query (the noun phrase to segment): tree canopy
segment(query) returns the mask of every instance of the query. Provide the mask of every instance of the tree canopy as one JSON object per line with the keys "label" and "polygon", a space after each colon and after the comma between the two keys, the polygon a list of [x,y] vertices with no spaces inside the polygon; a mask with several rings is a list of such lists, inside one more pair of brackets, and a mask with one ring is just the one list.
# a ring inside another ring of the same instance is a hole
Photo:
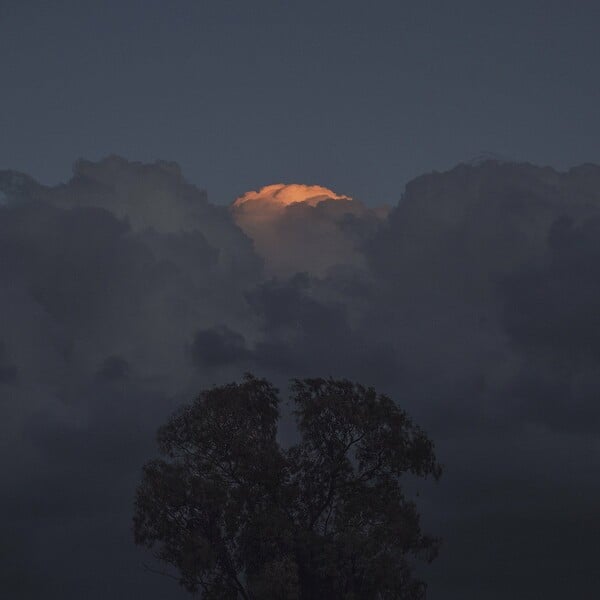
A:
{"label": "tree canopy", "polygon": [[414,575],[414,559],[434,560],[439,541],[422,533],[415,502],[405,496],[402,475],[439,478],[441,473],[432,442],[388,396],[346,380],[320,379],[293,380],[291,399],[300,441],[285,448],[277,441],[280,397],[270,382],[247,375],[243,381],[204,390],[193,403],[180,409],[157,433],[161,457],[145,465],[135,500],[134,531],[136,543],[153,549],[157,558],[173,567],[181,584],[191,592],[200,591],[203,598],[212,599],[420,599],[425,597],[425,584]]}

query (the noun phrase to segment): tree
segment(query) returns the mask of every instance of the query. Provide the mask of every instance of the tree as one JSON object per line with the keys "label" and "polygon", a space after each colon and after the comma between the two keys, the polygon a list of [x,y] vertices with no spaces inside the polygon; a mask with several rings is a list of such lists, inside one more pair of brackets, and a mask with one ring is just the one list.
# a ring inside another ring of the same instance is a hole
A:
{"label": "tree", "polygon": [[422,533],[415,503],[404,496],[401,481],[403,474],[439,478],[441,471],[430,440],[389,397],[347,380],[319,379],[293,380],[291,398],[301,441],[285,449],[276,440],[279,415],[278,391],[267,381],[247,374],[243,381],[203,391],[194,403],[181,409],[157,433],[162,458],[147,463],[136,496],[134,522],[135,543],[154,549],[156,557],[175,568],[180,583],[191,592],[200,590],[203,598],[212,599],[420,599],[425,597],[425,585],[413,575],[413,559],[418,557],[430,562],[437,554],[438,541]]}

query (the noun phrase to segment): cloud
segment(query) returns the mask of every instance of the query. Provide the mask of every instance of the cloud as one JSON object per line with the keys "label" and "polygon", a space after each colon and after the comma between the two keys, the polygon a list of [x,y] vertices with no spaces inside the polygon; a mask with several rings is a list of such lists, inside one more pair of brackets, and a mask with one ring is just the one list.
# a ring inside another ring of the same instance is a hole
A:
{"label": "cloud", "polygon": [[66,183],[52,187],[42,186],[26,175],[11,171],[0,172],[0,187],[9,202],[29,200],[37,200],[64,209],[90,207],[104,209],[118,219],[127,222],[133,232],[155,231],[161,234],[173,234],[192,233],[201,234],[210,246],[218,250],[218,260],[221,266],[234,270],[238,274],[260,268],[260,263],[252,251],[251,243],[232,222],[226,209],[208,202],[206,192],[187,182],[176,163],[160,161],[150,164],[129,161],[114,155],[97,162],[80,160],[75,163],[72,178]]}
{"label": "cloud", "polygon": [[600,414],[600,404],[596,399],[600,390],[600,379],[598,368],[600,357],[600,318],[598,314],[598,303],[600,299],[600,217],[566,215],[557,218],[549,229],[545,251],[539,260],[526,263],[503,281],[502,289],[504,301],[503,317],[505,326],[516,349],[522,358],[522,365],[510,389],[527,418],[541,420],[554,428],[576,430],[593,433]]}
{"label": "cloud", "polygon": [[[156,582],[138,583],[142,571],[137,551],[130,544],[129,511],[140,466],[153,451],[154,430],[178,404],[212,380],[212,374],[191,370],[186,349],[191,333],[227,318],[233,323],[247,320],[246,288],[262,278],[262,266],[249,240],[232,221],[227,211],[208,204],[204,195],[184,182],[177,169],[160,164],[140,165],[112,157],[99,163],[77,163],[74,179],[63,185],[48,188],[12,171],[0,174],[0,187],[6,200],[0,207],[0,312],[3,322],[0,361],[0,412],[3,442],[12,452],[5,453],[0,463],[8,493],[3,495],[1,525],[8,539],[29,539],[28,549],[4,556],[2,576],[13,582],[15,597],[26,597],[45,586],[50,597],[111,597],[153,593]],[[95,575],[91,564],[102,564],[115,578]]]}
{"label": "cloud", "polygon": [[527,263],[518,271],[506,278],[504,289],[506,300],[504,316],[507,329],[516,342],[532,351],[546,352],[561,357],[567,362],[578,362],[586,358],[596,360],[600,359],[600,315],[597,310],[597,301],[600,296],[600,217],[585,218],[576,224],[573,218],[565,215],[557,218],[549,229],[545,253],[540,260],[532,264]]}
{"label": "cloud", "polygon": [[258,210],[258,207],[269,207],[275,210],[279,210],[296,203],[301,202],[311,206],[315,206],[321,202],[328,200],[334,200],[351,201],[352,199],[348,196],[337,194],[331,190],[322,186],[315,185],[293,184],[280,184],[267,185],[257,191],[251,191],[247,192],[235,200],[234,205],[235,208],[240,208],[244,205],[249,206],[254,205],[253,210]]}
{"label": "cloud", "polygon": [[[249,370],[273,378],[282,389],[290,376],[329,376],[354,378],[391,394],[434,438],[447,474],[437,488],[423,490],[423,515],[446,540],[442,555],[432,571],[431,597],[453,598],[496,593],[471,575],[517,572],[521,586],[552,598],[561,585],[559,569],[550,574],[535,558],[540,553],[565,558],[564,533],[543,536],[547,522],[581,533],[581,543],[569,546],[570,570],[585,564],[594,533],[585,534],[584,522],[600,499],[600,490],[590,474],[598,467],[599,322],[600,167],[585,165],[562,173],[525,164],[489,162],[422,176],[409,183],[399,203],[389,214],[323,188],[279,185],[250,193],[228,208],[211,205],[205,193],[187,182],[174,163],[140,164],[113,156],[98,162],[78,161],[71,181],[50,188],[14,171],[0,172],[0,315],[0,414],[5,451],[0,461],[6,492],[0,500],[0,527],[4,532],[2,574],[18,598],[46,592],[51,598],[164,597],[179,590],[141,571],[142,557],[130,540],[131,499],[143,463],[154,454],[154,431],[170,412],[206,386],[234,379]],[[466,567],[455,558],[469,556]]]}
{"label": "cloud", "polygon": [[250,356],[250,353],[246,346],[246,340],[242,335],[230,329],[226,326],[221,326],[201,330],[196,332],[190,348],[190,353],[193,360],[196,365],[201,368],[208,368],[235,363],[239,363]]}
{"label": "cloud", "polygon": [[324,376],[344,377],[361,379],[366,383],[377,381],[382,385],[394,378],[399,368],[388,340],[374,339],[367,335],[359,323],[353,323],[348,306],[349,298],[342,298],[337,291],[329,288],[327,284],[305,274],[299,274],[288,280],[266,282],[249,294],[249,302],[260,320],[260,333],[256,341],[253,358],[260,370],[267,370],[288,377],[293,370],[299,376],[311,376],[320,373]]}
{"label": "cloud", "polygon": [[254,242],[255,249],[264,260],[271,274],[288,275],[298,272],[307,272],[317,275],[323,275],[336,265],[351,265],[360,266],[364,263],[361,247],[367,238],[377,229],[386,213],[385,207],[376,210],[368,208],[358,201],[320,186],[310,186],[295,184],[273,184],[247,193],[237,199],[230,208],[236,222]]}

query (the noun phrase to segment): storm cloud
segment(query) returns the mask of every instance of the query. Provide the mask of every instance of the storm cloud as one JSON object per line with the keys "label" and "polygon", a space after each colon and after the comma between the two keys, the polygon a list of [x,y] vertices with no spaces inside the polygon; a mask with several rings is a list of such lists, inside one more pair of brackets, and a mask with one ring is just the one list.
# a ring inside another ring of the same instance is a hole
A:
{"label": "storm cloud", "polygon": [[[144,557],[131,541],[130,516],[134,489],[143,463],[154,454],[154,430],[177,406],[193,398],[202,387],[240,377],[246,370],[271,378],[284,388],[289,377],[319,376],[349,377],[391,394],[432,436],[447,473],[436,487],[422,490],[424,520],[445,540],[441,555],[428,574],[431,598],[565,597],[600,585],[591,561],[600,524],[597,514],[600,486],[594,475],[600,466],[600,317],[600,166],[585,165],[563,172],[531,165],[489,161],[417,177],[391,200],[391,212],[343,197],[262,208],[260,218],[248,226],[248,209],[212,205],[204,192],[186,181],[175,163],[140,164],[113,156],[99,162],[77,161],[71,181],[49,188],[15,171],[0,172],[0,411],[3,431],[2,564],[0,578],[8,582],[13,599],[42,593],[61,598],[178,597],[176,585],[143,570]],[[486,582],[498,575],[498,564],[507,582],[518,582],[520,596]]]}

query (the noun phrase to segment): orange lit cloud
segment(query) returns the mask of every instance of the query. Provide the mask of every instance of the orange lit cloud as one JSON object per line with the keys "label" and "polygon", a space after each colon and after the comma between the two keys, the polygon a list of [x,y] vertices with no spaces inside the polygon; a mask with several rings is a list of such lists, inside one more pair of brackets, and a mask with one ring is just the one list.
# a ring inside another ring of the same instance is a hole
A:
{"label": "orange lit cloud", "polygon": [[255,249],[264,260],[268,271],[277,274],[303,271],[320,275],[337,265],[350,264],[357,266],[362,264],[362,256],[358,248],[364,236],[375,229],[388,212],[369,208],[349,196],[338,194],[327,188],[318,185],[286,184],[279,183],[266,186],[257,191],[249,191],[238,198],[231,207],[232,214],[238,226],[252,239]]}
{"label": "orange lit cloud", "polygon": [[338,195],[326,187],[315,185],[291,184],[284,184],[280,183],[266,186],[257,191],[248,191],[234,202],[234,207],[238,207],[248,202],[253,202],[257,201],[264,204],[287,206],[294,203],[303,202],[311,206],[315,206],[320,202],[327,200],[342,200],[351,201],[350,197],[343,195]]}

